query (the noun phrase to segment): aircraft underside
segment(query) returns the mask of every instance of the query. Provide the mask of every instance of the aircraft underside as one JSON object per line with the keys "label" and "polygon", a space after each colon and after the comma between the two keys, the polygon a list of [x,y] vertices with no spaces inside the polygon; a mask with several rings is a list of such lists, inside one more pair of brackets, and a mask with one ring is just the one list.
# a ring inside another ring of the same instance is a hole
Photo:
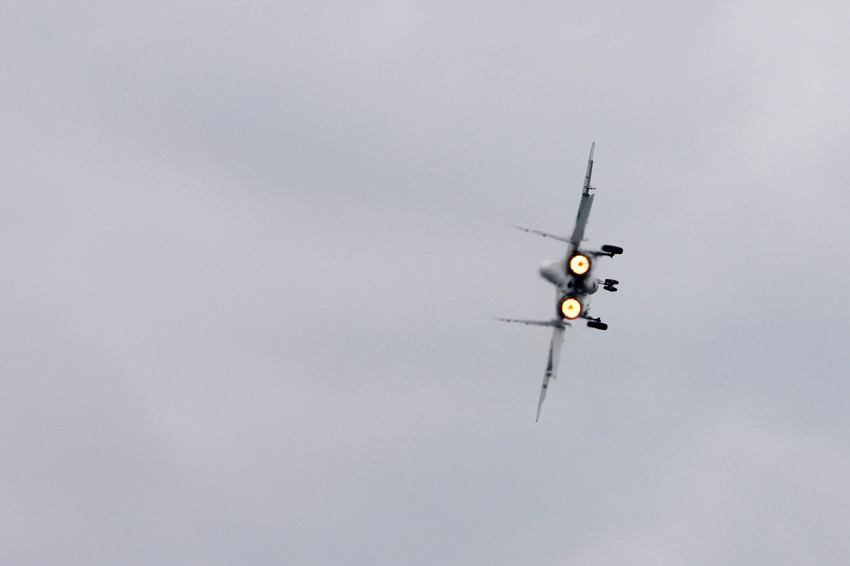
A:
{"label": "aircraft underside", "polygon": [[612,279],[597,279],[594,275],[595,264],[600,257],[612,257],[623,253],[623,248],[604,244],[597,252],[581,248],[594,196],[590,182],[592,172],[594,144],[592,144],[580,204],[572,234],[568,238],[540,231],[516,226],[521,230],[568,243],[568,251],[563,259],[543,262],[539,270],[539,275],[556,287],[555,316],[552,320],[542,321],[511,319],[498,319],[507,322],[516,322],[537,326],[549,326],[553,328],[547,364],[538,405],[537,419],[538,421],[550,379],[556,379],[561,347],[564,336],[565,328],[578,319],[585,319],[588,327],[605,331],[609,325],[589,315],[590,298],[601,287],[608,292],[616,292],[619,281]]}

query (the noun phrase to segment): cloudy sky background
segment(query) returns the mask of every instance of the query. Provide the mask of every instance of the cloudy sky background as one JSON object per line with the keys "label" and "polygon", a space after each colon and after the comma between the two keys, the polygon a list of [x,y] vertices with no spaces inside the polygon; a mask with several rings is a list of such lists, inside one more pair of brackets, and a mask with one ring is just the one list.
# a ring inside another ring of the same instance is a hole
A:
{"label": "cloudy sky background", "polygon": [[[850,385],[849,381],[850,173],[850,11],[845,2],[595,2],[360,2],[208,3],[6,2],[0,7],[0,561],[11,564],[390,565],[837,564],[850,557]],[[570,233],[591,140],[597,143],[593,184],[599,188],[587,233],[592,245],[621,244],[627,253],[604,263],[599,275],[621,280],[620,293],[597,295],[592,311],[611,325],[605,334],[578,326],[568,332],[559,379],[551,387],[539,424],[533,421],[549,338],[548,330],[502,325],[490,316],[549,318],[553,290],[535,274],[540,261],[563,254],[562,244],[512,230],[513,222],[552,232]]]}

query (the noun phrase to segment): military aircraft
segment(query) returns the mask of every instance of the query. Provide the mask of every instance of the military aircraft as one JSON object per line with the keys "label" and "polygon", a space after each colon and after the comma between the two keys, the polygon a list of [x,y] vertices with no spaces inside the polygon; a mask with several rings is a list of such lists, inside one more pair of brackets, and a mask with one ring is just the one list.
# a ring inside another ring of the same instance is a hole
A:
{"label": "military aircraft", "polygon": [[553,327],[548,359],[539,400],[536,420],[539,421],[542,404],[545,398],[550,379],[556,378],[565,328],[572,325],[568,321],[587,319],[587,326],[600,330],[607,330],[608,326],[599,319],[589,316],[590,296],[597,292],[600,284],[605,291],[616,292],[619,281],[612,279],[598,279],[593,275],[597,258],[605,256],[611,257],[624,253],[621,247],[610,245],[604,245],[598,250],[586,250],[581,247],[594,196],[591,192],[595,188],[590,186],[595,141],[591,147],[582,194],[575,225],[571,236],[568,238],[517,226],[521,230],[568,243],[567,253],[563,259],[542,262],[539,272],[541,276],[556,287],[556,317],[548,321],[541,321],[500,318],[496,320],[532,325]]}

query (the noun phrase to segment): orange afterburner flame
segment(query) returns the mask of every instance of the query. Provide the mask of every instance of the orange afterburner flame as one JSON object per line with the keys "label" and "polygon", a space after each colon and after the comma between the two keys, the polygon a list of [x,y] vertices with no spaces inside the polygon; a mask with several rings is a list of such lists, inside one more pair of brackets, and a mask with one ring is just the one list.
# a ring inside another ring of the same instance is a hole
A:
{"label": "orange afterburner flame", "polygon": [[585,274],[589,271],[590,267],[590,262],[588,258],[584,255],[580,254],[576,254],[571,258],[569,263],[570,271],[574,274],[580,276]]}
{"label": "orange afterburner flame", "polygon": [[565,300],[561,303],[561,311],[564,317],[568,319],[572,320],[576,318],[581,315],[582,310],[582,306],[579,300],[575,298],[570,297]]}

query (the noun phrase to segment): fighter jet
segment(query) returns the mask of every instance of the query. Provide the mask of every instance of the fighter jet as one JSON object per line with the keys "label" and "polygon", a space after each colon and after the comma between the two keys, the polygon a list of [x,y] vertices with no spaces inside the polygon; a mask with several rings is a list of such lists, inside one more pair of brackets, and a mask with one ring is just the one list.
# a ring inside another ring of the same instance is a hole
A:
{"label": "fighter jet", "polygon": [[563,259],[544,261],[539,270],[540,275],[556,288],[555,306],[556,314],[552,320],[541,321],[500,318],[496,320],[540,326],[554,327],[535,420],[539,421],[540,413],[550,380],[556,378],[565,328],[571,325],[569,321],[585,319],[588,327],[600,330],[607,330],[607,324],[589,314],[590,299],[600,286],[607,291],[616,293],[619,281],[612,279],[597,279],[594,275],[597,259],[606,256],[611,257],[624,253],[621,247],[605,244],[598,250],[588,250],[581,247],[594,196],[591,192],[596,189],[590,185],[595,141],[591,147],[578,213],[572,235],[568,238],[517,226],[521,230],[568,243],[567,252]]}

